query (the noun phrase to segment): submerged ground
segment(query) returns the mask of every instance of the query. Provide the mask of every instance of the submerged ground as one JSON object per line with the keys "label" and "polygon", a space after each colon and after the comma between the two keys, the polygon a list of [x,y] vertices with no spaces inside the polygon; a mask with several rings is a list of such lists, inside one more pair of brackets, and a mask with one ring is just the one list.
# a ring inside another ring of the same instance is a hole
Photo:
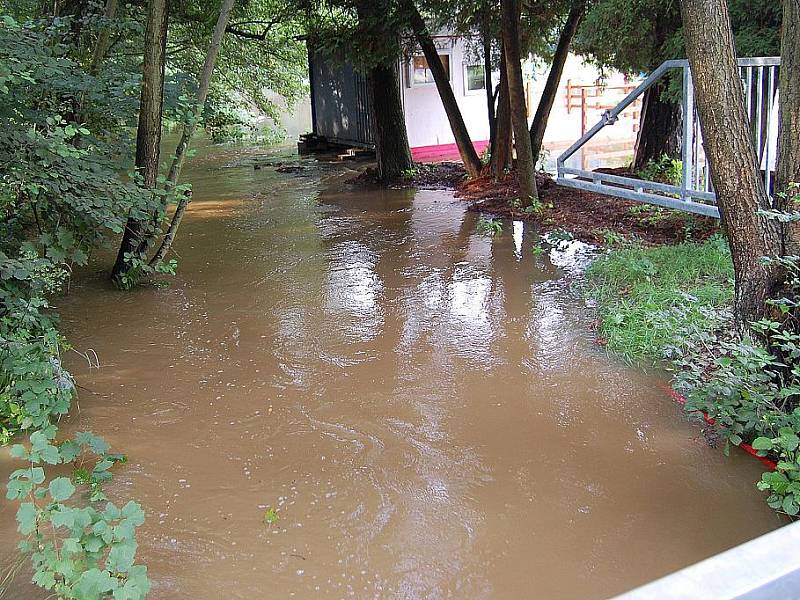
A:
{"label": "submerged ground", "polygon": [[[663,380],[615,364],[593,341],[589,325],[593,317],[569,289],[575,274],[571,253],[534,254],[538,235],[524,224],[507,222],[501,235],[492,239],[476,232],[477,217],[447,191],[367,190],[347,184],[340,168],[321,165],[280,173],[269,167],[254,170],[255,150],[202,151],[189,167],[195,198],[179,238],[180,272],[168,288],[112,291],[103,272],[79,275],[69,296],[58,301],[66,334],[77,349],[99,357],[99,368],[74,354],[67,360],[80,385],[80,403],[65,428],[91,429],[130,455],[111,487],[141,501],[147,513],[138,551],[154,582],[154,599],[323,597],[602,598],[620,592],[775,528],[781,523],[751,485],[763,470],[757,462],[736,451],[729,457],[710,447],[663,391]],[[0,533],[6,557],[12,556],[14,506],[0,503]],[[14,598],[43,598],[18,577]],[[264,522],[268,509],[276,510],[277,522]],[[4,472],[12,468],[4,452],[0,464]]]}

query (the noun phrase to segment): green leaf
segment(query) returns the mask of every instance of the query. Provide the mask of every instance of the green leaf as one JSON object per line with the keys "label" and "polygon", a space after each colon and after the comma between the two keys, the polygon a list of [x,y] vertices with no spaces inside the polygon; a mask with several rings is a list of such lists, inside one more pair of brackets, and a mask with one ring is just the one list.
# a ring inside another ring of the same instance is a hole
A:
{"label": "green leaf", "polygon": [[16,514],[16,519],[18,523],[18,530],[21,534],[26,535],[30,534],[36,529],[37,521],[37,511],[35,505],[29,502],[21,504]]}
{"label": "green leaf", "polygon": [[64,507],[59,510],[56,510],[51,513],[50,517],[52,524],[56,527],[60,527],[73,528],[75,521],[75,514],[73,509]]}
{"label": "green leaf", "polygon": [[773,443],[770,438],[762,437],[758,437],[751,443],[752,447],[756,450],[771,450],[773,447]]}
{"label": "green leaf", "polygon": [[133,565],[137,547],[136,542],[132,541],[114,545],[110,551],[106,563],[106,568],[113,573],[126,573]]}
{"label": "green leaf", "polygon": [[50,494],[54,501],[61,502],[71,497],[75,491],[75,487],[68,477],[60,477],[55,479],[50,482],[49,489]]}
{"label": "green leaf", "polygon": [[75,588],[76,597],[86,600],[100,600],[105,593],[110,592],[118,586],[118,582],[106,571],[102,571],[96,568],[93,568],[83,572]]}
{"label": "green leaf", "polygon": [[795,500],[793,495],[788,495],[783,499],[782,506],[783,509],[788,515],[793,516],[797,515],[800,511],[800,507]]}

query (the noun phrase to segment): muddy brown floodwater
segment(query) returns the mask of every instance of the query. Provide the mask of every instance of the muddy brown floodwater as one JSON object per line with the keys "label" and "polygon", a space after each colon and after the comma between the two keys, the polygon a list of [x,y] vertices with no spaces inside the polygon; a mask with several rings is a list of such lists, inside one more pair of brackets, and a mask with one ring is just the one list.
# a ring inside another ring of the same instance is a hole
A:
{"label": "muddy brown floodwater", "polygon": [[[82,387],[79,407],[65,423],[67,431],[91,428],[131,460],[118,468],[109,495],[140,500],[148,515],[139,535],[139,559],[148,566],[155,599],[355,598],[603,598],[623,591],[780,526],[753,486],[762,469],[750,456],[711,449],[662,390],[663,379],[620,366],[592,342],[591,314],[571,290],[576,258],[571,252],[534,255],[535,232],[510,222],[496,239],[476,234],[477,217],[445,191],[366,190],[349,187],[334,168],[308,162],[300,173],[276,173],[273,168],[252,169],[256,150],[206,149],[189,165],[196,196],[177,242],[181,269],[169,287],[122,293],[110,289],[101,267],[77,277],[70,295],[58,301],[64,330],[77,350],[97,352],[100,369],[72,354],[68,364]],[[5,555],[14,544],[13,506],[3,500],[0,522]],[[10,592],[13,598],[43,598],[20,575]],[[277,508],[278,522],[264,524],[266,508]],[[0,465],[4,479],[11,466],[6,452]]]}

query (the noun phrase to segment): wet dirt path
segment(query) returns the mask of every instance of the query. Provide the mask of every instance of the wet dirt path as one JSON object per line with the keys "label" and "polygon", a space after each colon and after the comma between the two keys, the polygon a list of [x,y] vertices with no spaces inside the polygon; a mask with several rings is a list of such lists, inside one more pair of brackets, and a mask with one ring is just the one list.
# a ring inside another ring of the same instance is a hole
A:
{"label": "wet dirt path", "polygon": [[[605,598],[768,531],[780,524],[752,485],[761,472],[758,463],[736,452],[727,458],[707,444],[660,388],[661,382],[614,363],[592,342],[591,315],[570,292],[570,256],[534,256],[535,232],[511,223],[497,239],[476,234],[476,218],[446,191],[357,190],[315,168],[292,174],[252,168],[253,154],[239,150],[202,151],[189,167],[196,194],[177,244],[181,269],[169,288],[114,292],[101,273],[79,277],[69,297],[59,300],[64,329],[75,348],[97,352],[99,370],[73,355],[68,364],[84,389],[67,430],[91,428],[131,458],[117,471],[110,495],[137,497],[148,514],[140,535],[139,559],[148,565],[156,599],[342,598]],[[13,544],[13,507],[3,500],[0,519],[4,551]],[[44,598],[19,580],[16,597]],[[277,508],[278,522],[268,526],[263,520],[266,507]],[[3,453],[3,478],[11,466]]]}

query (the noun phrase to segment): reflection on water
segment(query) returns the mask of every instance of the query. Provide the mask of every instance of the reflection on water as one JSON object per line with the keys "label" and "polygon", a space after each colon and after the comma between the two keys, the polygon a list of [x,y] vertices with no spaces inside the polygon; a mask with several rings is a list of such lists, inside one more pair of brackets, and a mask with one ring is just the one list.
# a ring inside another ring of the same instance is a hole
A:
{"label": "reflection on water", "polygon": [[[149,515],[140,538],[140,557],[150,568],[156,598],[366,597],[601,598],[619,592],[767,531],[779,524],[752,486],[760,471],[755,461],[710,449],[654,381],[612,362],[593,344],[586,309],[570,292],[570,282],[590,250],[567,242],[548,253],[532,252],[539,236],[522,222],[508,223],[495,239],[475,234],[476,218],[446,191],[355,190],[322,164],[293,175],[252,169],[253,153],[229,150],[201,154],[189,167],[196,194],[177,245],[181,270],[169,289],[110,290],[102,273],[81,275],[61,305],[65,330],[76,347],[95,349],[103,366],[93,371],[76,359],[70,365],[85,391],[66,429],[91,428],[131,456],[109,491],[138,497]],[[13,539],[13,508],[5,503],[0,514],[4,541]],[[13,597],[43,598],[18,579]],[[277,508],[278,523],[263,525],[266,508]]]}

